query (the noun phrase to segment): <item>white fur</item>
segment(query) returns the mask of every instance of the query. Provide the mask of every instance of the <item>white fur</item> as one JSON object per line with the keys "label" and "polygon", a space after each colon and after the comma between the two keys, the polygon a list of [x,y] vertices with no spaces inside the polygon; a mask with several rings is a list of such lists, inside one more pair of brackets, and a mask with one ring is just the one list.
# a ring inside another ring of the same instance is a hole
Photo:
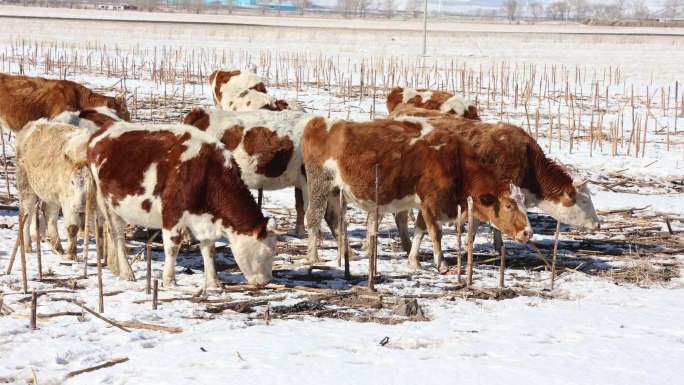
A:
{"label": "white fur", "polygon": [[472,104],[464,98],[458,95],[455,95],[444,102],[440,107],[440,111],[446,113],[453,109],[457,115],[462,116],[464,115],[468,106]]}
{"label": "white fur", "polygon": [[[221,99],[217,105],[220,109],[232,111],[236,111],[257,110],[265,106],[273,103],[273,98],[266,94],[250,89],[258,84],[263,82],[261,78],[253,72],[240,70],[240,74],[230,78],[229,81],[220,85]],[[215,79],[211,89],[216,90]],[[240,96],[244,91],[248,91],[246,95]],[[214,95],[215,99],[218,101],[217,95]]]}
{"label": "white fur", "polygon": [[404,88],[402,102],[406,103],[413,98],[417,96],[420,96],[422,100],[420,101],[425,102],[428,100],[432,97],[432,91],[426,91],[420,92],[414,89],[406,88]]}
{"label": "white fur", "polygon": [[576,199],[576,203],[569,207],[565,207],[559,202],[554,202],[550,200],[541,200],[534,194],[527,190],[523,190],[525,194],[530,206],[537,207],[563,223],[573,226],[590,229],[596,229],[599,225],[599,219],[596,213],[591,197],[591,192],[586,184],[577,189]]}
{"label": "white fur", "polygon": [[239,234],[229,231],[226,235],[230,242],[235,260],[249,283],[256,284],[264,284],[269,282],[272,278],[272,268],[274,255],[273,250],[275,248],[276,238],[272,235],[263,240],[258,240],[256,236]]}

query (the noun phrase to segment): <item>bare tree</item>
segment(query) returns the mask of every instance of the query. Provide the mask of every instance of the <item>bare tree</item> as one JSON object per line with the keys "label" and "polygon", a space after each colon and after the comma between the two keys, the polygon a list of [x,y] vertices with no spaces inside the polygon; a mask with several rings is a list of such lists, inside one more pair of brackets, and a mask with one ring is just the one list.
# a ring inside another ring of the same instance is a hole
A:
{"label": "bare tree", "polygon": [[570,5],[565,1],[557,1],[550,4],[546,7],[546,15],[550,18],[556,20],[567,20],[570,12]]}
{"label": "bare tree", "polygon": [[589,9],[589,5],[587,0],[571,0],[570,4],[573,15],[576,20],[580,20],[585,18]]}
{"label": "bare tree", "polygon": [[643,20],[644,19],[648,18],[650,14],[650,10],[646,4],[645,0],[633,0],[632,3],[632,14],[635,19]]}
{"label": "bare tree", "polygon": [[405,10],[406,12],[411,14],[414,18],[417,18],[420,13],[421,9],[422,11],[421,5],[424,3],[420,0],[407,0]]}
{"label": "bare tree", "polygon": [[543,10],[543,6],[541,3],[534,1],[527,3],[528,12],[532,15],[532,19],[537,20],[542,14]]}
{"label": "bare tree", "polygon": [[673,18],[678,16],[682,11],[682,1],[680,0],[666,0],[664,4],[663,15],[666,17]]}
{"label": "bare tree", "polygon": [[387,18],[389,18],[393,17],[394,13],[394,0],[384,0],[384,4],[383,9]]}
{"label": "bare tree", "polygon": [[518,1],[516,0],[505,0],[502,4],[503,11],[505,12],[507,18],[511,21],[512,21],[516,20],[519,11],[518,8]]}
{"label": "bare tree", "polygon": [[371,0],[354,0],[355,2],[355,9],[357,13],[360,17],[365,18],[368,10],[371,4]]}
{"label": "bare tree", "polygon": [[347,18],[351,17],[352,12],[354,8],[354,0],[337,0],[337,4],[336,7],[338,11],[343,13],[344,17]]}

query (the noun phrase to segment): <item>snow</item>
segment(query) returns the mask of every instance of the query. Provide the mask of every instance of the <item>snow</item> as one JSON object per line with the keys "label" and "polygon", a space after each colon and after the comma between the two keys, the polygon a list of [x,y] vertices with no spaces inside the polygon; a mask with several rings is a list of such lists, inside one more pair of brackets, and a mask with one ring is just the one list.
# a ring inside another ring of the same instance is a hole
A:
{"label": "snow", "polygon": [[[145,262],[133,262],[137,282],[124,282],[104,270],[105,317],[120,321],[135,321],[182,328],[180,335],[134,329],[128,334],[88,314],[38,319],[38,331],[28,330],[28,302],[22,301],[19,257],[10,276],[4,274],[16,234],[17,212],[0,211],[0,290],[4,303],[16,312],[0,316],[0,383],[31,383],[34,370],[39,384],[177,384],[198,383],[297,384],[380,383],[446,383],[653,384],[678,383],[684,372],[683,279],[680,274],[668,281],[624,282],[613,276],[621,266],[666,263],[681,267],[684,254],[664,255],[654,246],[639,243],[626,231],[605,231],[595,234],[578,233],[564,225],[558,252],[564,263],[578,270],[561,272],[550,292],[550,272],[523,261],[532,254],[528,247],[506,240],[510,261],[523,265],[506,269],[506,287],[529,289],[537,294],[496,301],[450,296],[427,298],[453,290],[457,279],[452,275],[438,275],[430,268],[431,244],[426,238],[421,245],[424,272],[411,272],[405,253],[399,251],[396,230],[388,215],[381,224],[379,272],[389,279],[376,285],[386,297],[416,295],[430,320],[393,325],[308,316],[263,320],[267,305],[254,305],[254,313],[206,312],[210,304],[179,300],[162,303],[153,311],[145,293]],[[591,36],[584,40],[523,34],[507,37],[500,26],[453,25],[451,31],[479,32],[474,45],[448,36],[436,40],[444,58],[460,54],[473,67],[492,64],[503,58],[516,62],[583,64],[589,57],[599,73],[605,64],[624,66],[628,85],[610,90],[611,98],[624,95],[630,84],[646,88],[653,78],[665,85],[681,79],[681,38],[642,38],[617,42]],[[579,178],[589,178],[596,209],[605,210],[650,206],[630,221],[647,221],[650,216],[665,231],[661,213],[672,216],[675,230],[684,229],[684,193],[671,182],[684,176],[682,133],[673,138],[673,149],[667,152],[662,135],[650,137],[645,156],[628,155],[624,146],[612,157],[609,143],[593,148],[591,157],[585,140],[570,149],[567,137],[548,146],[544,136],[539,141],[548,153],[568,165]],[[177,25],[155,26],[140,23],[125,35],[116,23],[101,22],[95,32],[82,28],[55,29],[59,22],[4,19],[0,29],[0,51],[10,52],[18,36],[73,43],[70,53],[99,56],[86,47],[106,41],[134,60],[150,60],[138,53],[161,40],[170,47],[239,47],[255,52],[264,48],[304,50],[308,40],[294,39],[279,47],[276,27],[266,36],[245,33],[230,40],[219,35],[200,41],[196,30]],[[38,297],[38,314],[81,310],[60,298],[75,298],[97,309],[97,285],[92,266],[88,280],[81,279],[83,264],[68,265],[43,244],[43,265],[46,278],[72,278],[80,289],[73,291],[68,283],[38,282],[35,254],[27,253],[29,288],[39,290],[63,290]],[[336,265],[334,243],[326,231],[320,254],[329,270],[309,272],[300,262],[307,240],[285,235],[278,237],[283,251],[276,257],[274,283],[321,288],[351,289]],[[298,90],[268,85],[275,97],[298,99],[309,111],[334,118],[368,119],[372,102],[370,98],[346,100],[332,92],[311,87]],[[381,39],[365,48],[357,42],[370,40],[364,33],[347,43],[334,41],[335,34],[321,34],[310,44],[311,52],[332,51],[355,64],[368,53],[410,55],[414,37],[396,43]],[[183,107],[211,105],[210,87],[167,85],[144,77],[125,81],[141,100],[160,98],[167,93],[187,98]],[[178,289],[160,292],[160,299],[192,296],[203,286],[202,258],[197,251],[180,253],[177,268]],[[209,292],[208,300],[242,301],[269,297],[271,314],[277,305],[294,305],[315,295],[303,290],[247,292]],[[276,219],[281,230],[293,231],[294,192],[287,189],[265,193],[265,212]],[[364,214],[355,208],[348,212],[350,240],[358,259],[351,262],[352,274],[359,277],[368,270],[368,256],[357,247],[365,235]],[[219,252],[219,278],[231,288],[246,282],[226,250]],[[178,110],[141,104],[135,114],[139,119],[176,122]],[[555,222],[535,216],[535,243],[541,247],[552,245]],[[498,275],[493,265],[476,265],[475,285],[495,289]],[[94,87],[109,87],[119,79],[81,70],[76,79]],[[128,362],[65,379],[66,373],[125,356]],[[476,254],[491,254],[491,233],[483,230],[475,241]],[[446,256],[454,260],[456,242],[453,228],[447,229],[443,241]],[[615,174],[643,182],[645,187],[620,186],[611,190],[604,186],[617,180]],[[154,252],[153,277],[162,278],[163,252]],[[510,106],[506,119],[524,126],[524,119]],[[499,119],[497,106],[482,112],[486,121]],[[58,77],[58,72],[46,74],[27,65],[25,69],[31,75]],[[623,223],[618,215],[605,217],[608,227]],[[380,98],[375,105],[378,117],[387,112]],[[413,28],[408,26],[377,21],[384,28]],[[651,57],[665,46],[669,50],[654,63]],[[30,12],[23,8],[0,8],[0,12]],[[578,243],[596,255],[576,253]],[[18,73],[18,64],[12,63],[2,70]],[[594,270],[579,269],[582,264],[593,264]],[[157,16],[135,12],[136,17],[148,18]],[[364,279],[353,282],[362,292]],[[605,118],[615,118],[614,105]],[[143,245],[132,242],[134,254]],[[391,309],[380,309],[379,314],[391,314]],[[175,15],[189,20],[199,16]]]}

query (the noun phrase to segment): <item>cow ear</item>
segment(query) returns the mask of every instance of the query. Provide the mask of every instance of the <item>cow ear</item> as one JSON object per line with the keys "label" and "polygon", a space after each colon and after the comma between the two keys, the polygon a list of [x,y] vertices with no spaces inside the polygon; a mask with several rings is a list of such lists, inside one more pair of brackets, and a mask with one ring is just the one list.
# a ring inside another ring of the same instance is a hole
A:
{"label": "cow ear", "polygon": [[585,186],[589,181],[589,179],[584,179],[586,180],[577,180],[573,181],[573,186],[578,190]]}
{"label": "cow ear", "polygon": [[489,206],[493,205],[496,201],[496,197],[494,195],[490,194],[484,194],[479,197],[480,203],[485,206]]}

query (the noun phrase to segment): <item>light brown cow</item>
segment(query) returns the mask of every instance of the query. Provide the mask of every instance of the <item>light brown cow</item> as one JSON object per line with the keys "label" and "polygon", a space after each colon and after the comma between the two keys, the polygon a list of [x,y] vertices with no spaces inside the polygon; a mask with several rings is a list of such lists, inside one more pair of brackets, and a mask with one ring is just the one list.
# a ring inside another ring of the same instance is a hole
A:
{"label": "light brown cow", "polygon": [[[433,241],[435,265],[439,267],[443,266],[438,223],[455,219],[458,205],[465,207],[467,195],[473,197],[476,217],[493,223],[503,231],[521,241],[528,241],[532,234],[518,188],[495,177],[493,170],[481,164],[475,155],[459,137],[445,130],[436,129],[424,119],[408,118],[364,122],[334,121],[318,118],[311,121],[305,129],[302,145],[302,152],[307,174],[310,198],[306,218],[309,235],[309,259],[313,262],[318,260],[316,247],[321,218],[326,204],[330,195],[343,191],[347,200],[368,211],[374,210],[377,202],[379,213],[403,211],[419,207]],[[379,178],[378,202],[375,199],[375,175],[376,165]]]}
{"label": "light brown cow", "polygon": [[34,77],[0,74],[0,124],[15,132],[20,131],[27,123],[43,118],[53,119],[64,111],[77,111],[104,107],[114,110],[118,116],[125,120],[129,120],[130,116],[123,97],[111,97],[99,94],[77,83],[66,80],[57,80]]}
{"label": "light brown cow", "polygon": [[181,239],[181,230],[188,229],[199,242],[205,269],[205,289],[220,287],[213,260],[213,243],[220,238],[228,238],[236,262],[250,283],[262,284],[270,282],[275,243],[272,222],[263,217],[248,189],[240,178],[240,169],[235,163],[231,152],[219,141],[194,127],[186,125],[155,125],[118,122],[103,127],[90,138],[87,154],[87,160],[98,189],[98,204],[108,218],[116,244],[118,267],[125,278],[132,278],[132,272],[126,260],[126,252],[123,237],[123,224],[127,223],[152,228],[161,228],[166,258],[163,279],[165,287],[175,283],[175,261]]}
{"label": "light brown cow", "polygon": [[88,131],[63,123],[49,122],[43,118],[26,126],[17,136],[17,185],[20,202],[23,212],[28,214],[27,224],[24,228],[25,248],[31,249],[29,233],[30,224],[35,217],[36,204],[38,200],[44,202],[44,211],[47,217],[48,238],[55,250],[60,253],[64,253],[58,233],[57,221],[61,208],[68,236],[67,256],[71,259],[76,259],[77,236],[85,211],[85,201],[86,189],[90,182],[90,173],[84,163],[77,160],[80,153],[85,153],[85,146],[79,147],[73,143],[85,143],[89,134]]}
{"label": "light brown cow", "polygon": [[390,114],[396,109],[406,105],[431,110],[436,110],[445,113],[463,117],[472,120],[480,120],[476,106],[464,98],[460,96],[447,92],[435,90],[423,89],[415,89],[396,87],[391,90],[387,98],[387,109]]}

